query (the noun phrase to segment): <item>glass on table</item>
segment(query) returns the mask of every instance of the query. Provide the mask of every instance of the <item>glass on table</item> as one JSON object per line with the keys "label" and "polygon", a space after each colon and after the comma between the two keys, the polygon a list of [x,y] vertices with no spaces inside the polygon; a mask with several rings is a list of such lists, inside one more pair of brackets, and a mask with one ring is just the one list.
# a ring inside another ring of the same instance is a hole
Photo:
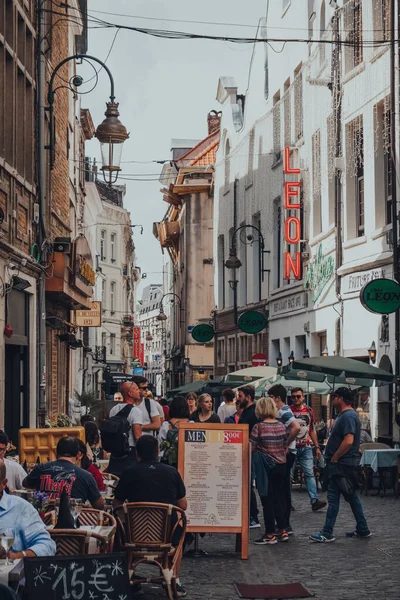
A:
{"label": "glass on table", "polygon": [[70,501],[71,512],[74,520],[74,524],[75,528],[77,528],[78,518],[84,504],[82,499],[71,498]]}
{"label": "glass on table", "polygon": [[0,546],[4,549],[5,553],[5,562],[4,566],[6,567],[12,564],[8,557],[8,552],[10,551],[15,540],[15,530],[8,528],[0,528]]}

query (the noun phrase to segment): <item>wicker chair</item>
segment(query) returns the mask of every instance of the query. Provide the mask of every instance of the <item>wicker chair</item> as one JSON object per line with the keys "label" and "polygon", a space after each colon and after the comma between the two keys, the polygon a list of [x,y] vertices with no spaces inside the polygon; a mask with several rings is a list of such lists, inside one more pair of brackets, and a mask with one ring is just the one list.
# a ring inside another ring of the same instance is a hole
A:
{"label": "wicker chair", "polygon": [[[81,555],[95,554],[102,553],[106,553],[106,543],[103,537],[93,532],[82,531],[73,529],[50,529],[49,534],[56,544],[56,556]],[[90,552],[89,546],[91,539],[95,539],[97,542],[97,553]]]}
{"label": "wicker chair", "polygon": [[[114,527],[114,532],[117,528],[117,523],[115,518],[110,514],[108,512],[91,508],[83,508],[79,514],[79,521],[81,525],[99,526]],[[106,551],[111,553],[114,545],[115,533],[112,538],[112,539],[106,542]]]}
{"label": "wicker chair", "polygon": [[[186,519],[184,511],[175,506],[159,503],[128,503],[115,509],[116,514],[124,532],[124,548],[128,555],[128,562],[135,583],[166,583],[169,600],[177,599],[176,576],[176,565],[182,554],[186,528]],[[150,578],[137,576],[134,572],[141,563],[153,564],[159,568],[159,575]]]}

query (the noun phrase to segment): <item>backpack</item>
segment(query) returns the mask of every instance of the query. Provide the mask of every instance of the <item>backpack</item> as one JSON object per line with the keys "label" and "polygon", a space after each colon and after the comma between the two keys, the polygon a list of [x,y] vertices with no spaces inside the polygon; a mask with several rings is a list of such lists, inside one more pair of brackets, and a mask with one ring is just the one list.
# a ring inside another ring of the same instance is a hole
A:
{"label": "backpack", "polygon": [[179,428],[172,424],[172,428],[167,432],[166,440],[161,443],[160,450],[164,452],[161,458],[161,462],[168,465],[176,467],[178,462],[178,440]]}
{"label": "backpack", "polygon": [[100,428],[102,447],[105,451],[110,453],[115,456],[123,456],[128,454],[130,450],[129,441],[129,435],[131,428],[131,426],[128,421],[129,415],[133,407],[132,405],[127,405],[115,415],[111,417],[102,424]]}

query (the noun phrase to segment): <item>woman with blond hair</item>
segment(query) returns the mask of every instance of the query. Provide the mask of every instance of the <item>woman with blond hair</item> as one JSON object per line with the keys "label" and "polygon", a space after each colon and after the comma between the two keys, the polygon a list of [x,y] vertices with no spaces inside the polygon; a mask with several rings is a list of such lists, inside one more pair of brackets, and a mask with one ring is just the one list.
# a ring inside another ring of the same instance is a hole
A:
{"label": "woman with blond hair", "polygon": [[197,408],[197,394],[193,392],[191,392],[186,395],[186,401],[188,405],[189,413],[192,414]]}
{"label": "woman with blond hair", "polygon": [[214,413],[212,409],[213,407],[212,397],[208,394],[203,394],[198,397],[197,403],[197,409],[190,416],[190,420],[194,422],[201,423],[221,423],[220,419],[217,414]]}
{"label": "woman with blond hair", "polygon": [[[260,422],[254,426],[250,436],[252,447],[252,463],[256,478],[256,482],[263,508],[265,527],[265,535],[253,542],[258,545],[276,544],[278,541],[285,542],[289,540],[288,534],[285,529],[285,474],[286,470],[287,434],[285,426],[276,419],[277,411],[273,398],[265,397],[258,400],[255,411],[256,415]],[[279,534],[275,536],[275,519]]]}

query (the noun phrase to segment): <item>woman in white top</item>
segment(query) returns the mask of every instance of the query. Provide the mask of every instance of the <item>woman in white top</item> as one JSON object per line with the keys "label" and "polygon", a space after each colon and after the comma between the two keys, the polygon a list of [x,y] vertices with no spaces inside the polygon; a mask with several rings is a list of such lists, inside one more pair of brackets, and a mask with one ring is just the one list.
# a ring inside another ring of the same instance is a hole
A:
{"label": "woman in white top", "polygon": [[235,393],[232,389],[228,388],[222,392],[222,396],[224,401],[220,406],[217,413],[220,419],[223,424],[227,418],[233,415],[236,411],[236,402],[235,404],[236,397]]}

